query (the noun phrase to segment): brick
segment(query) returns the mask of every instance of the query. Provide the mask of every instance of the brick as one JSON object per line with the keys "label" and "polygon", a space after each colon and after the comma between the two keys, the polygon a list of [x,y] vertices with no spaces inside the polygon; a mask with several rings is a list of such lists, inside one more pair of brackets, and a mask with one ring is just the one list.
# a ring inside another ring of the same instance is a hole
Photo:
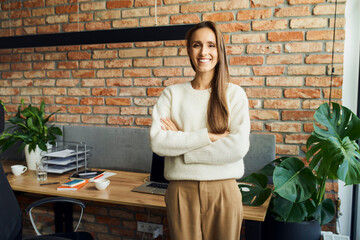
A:
{"label": "brick", "polygon": [[90,94],[90,90],[86,88],[71,88],[69,89],[68,90],[68,96],[89,96]]}
{"label": "brick", "polygon": [[204,13],[203,16],[203,21],[223,22],[225,22],[234,21],[235,19],[234,14],[231,12],[217,12],[215,13]]}
{"label": "brick", "polygon": [[119,114],[120,112],[119,107],[107,107],[99,106],[95,106],[94,109],[94,114]]}
{"label": "brick", "polygon": [[[141,126],[150,126],[152,121],[152,119],[150,118],[135,118],[135,124]],[[124,222],[123,224],[125,225]]]}
{"label": "brick", "polygon": [[285,143],[294,144],[306,144],[306,142],[309,137],[309,135],[307,134],[290,134],[285,136]]}
{"label": "brick", "polygon": [[321,91],[318,89],[306,89],[298,88],[294,88],[292,89],[286,89],[284,90],[284,94],[285,98],[320,98],[321,94]]}
{"label": "brick", "polygon": [[33,88],[21,88],[20,91],[20,95],[42,95],[42,89],[40,88],[35,88],[31,87]]}
{"label": "brick", "polygon": [[138,106],[154,106],[156,103],[158,99],[156,98],[134,98],[134,104]]}
{"label": "brick", "polygon": [[121,77],[122,75],[122,70],[120,69],[106,69],[104,70],[98,70],[96,76],[101,78],[105,77],[103,78],[110,77]]}
{"label": "brick", "polygon": [[80,121],[80,115],[69,115],[61,114],[57,114],[56,117],[56,121],[58,122],[75,123],[79,123]]}
{"label": "brick", "polygon": [[98,124],[106,124],[106,117],[104,116],[99,116],[95,115],[97,116],[87,115],[82,115],[81,117],[81,121],[85,123]]}
{"label": "brick", "polygon": [[85,114],[91,114],[92,112],[92,108],[88,106],[70,106],[66,109],[68,109],[68,113]]}
{"label": "brick", "polygon": [[139,20],[137,19],[123,19],[119,20],[114,20],[113,23],[113,27],[116,28],[127,28],[138,27],[139,25]]}
{"label": "brick", "polygon": [[182,74],[182,68],[155,68],[157,69],[153,69],[153,72],[154,76],[170,76],[168,77],[175,76],[181,76]]}
{"label": "brick", "polygon": [[23,1],[23,7],[26,8],[33,8],[44,7],[44,1],[42,0],[31,0],[27,1]]}
{"label": "brick", "polygon": [[65,0],[46,0],[46,6],[62,5],[67,3],[69,1]]}
{"label": "brick", "polygon": [[268,99],[264,100],[264,108],[267,109],[296,109],[300,108],[300,100],[275,100]]}
{"label": "brick", "polygon": [[190,13],[207,12],[211,12],[212,10],[212,4],[210,1],[209,3],[205,2],[205,3],[185,4],[180,6],[180,12],[183,13]]}
{"label": "brick", "polygon": [[58,62],[57,67],[57,69],[77,69],[79,67],[78,62]]}
{"label": "brick", "polygon": [[[105,67],[104,61],[101,60],[97,61],[93,61],[89,60],[91,61],[80,61],[80,63],[79,68],[86,69],[100,69],[104,68],[104,65]],[[110,59],[109,61],[111,61]]]}
{"label": "brick", "polygon": [[121,109],[120,114],[123,115],[145,115],[149,114],[147,112],[147,108],[145,107],[121,107]]}
{"label": "brick", "polygon": [[54,15],[55,13],[55,9],[51,7],[47,7],[49,8],[45,8],[33,9],[32,12],[32,16],[35,17],[50,15]]}
{"label": "brick", "polygon": [[[332,65],[328,65],[327,68],[327,75],[343,75],[343,65],[335,64],[337,65],[330,66]],[[334,71],[332,70],[333,68],[334,70]]]}
{"label": "brick", "polygon": [[230,65],[262,65],[264,62],[264,58],[261,56],[241,56],[237,57],[230,57],[229,61]]}
{"label": "brick", "polygon": [[[306,77],[305,80],[305,86],[320,87],[330,87],[330,85],[331,77]],[[343,78],[341,77],[333,77],[332,80],[332,86],[335,87],[341,87],[343,82]]]}
{"label": "brick", "polygon": [[134,119],[133,117],[127,117],[113,116],[109,116],[107,120],[107,123],[110,125],[131,125],[133,123]]}
{"label": "brick", "polygon": [[65,95],[66,93],[66,88],[43,88],[43,95]]}
{"label": "brick", "polygon": [[255,31],[260,31],[273,30],[277,30],[286,29],[288,24],[287,21],[288,20],[258,20],[252,22],[252,29]]}
{"label": "brick", "polygon": [[261,0],[251,0],[251,6],[252,8],[263,7],[272,7],[280,5],[284,3],[284,0],[269,0],[265,1]]}
{"label": "brick", "polygon": [[[345,18],[341,18],[337,17],[336,22],[336,28],[345,28],[346,20]],[[331,18],[329,24],[329,28],[333,28],[334,27],[335,19],[333,18]]]}
{"label": "brick", "polygon": [[262,102],[261,104],[261,100],[257,100],[249,99],[249,108],[252,109],[257,109],[261,108]]}
{"label": "brick", "polygon": [[252,45],[247,45],[247,47],[246,52],[249,54],[272,54],[281,53],[282,45],[280,44],[262,44],[264,45],[256,44],[250,44]]}
{"label": "brick", "polygon": [[33,86],[33,81],[31,80],[13,80],[12,82],[12,86],[15,87],[29,87]]}
{"label": "brick", "polygon": [[303,82],[304,82],[302,77],[267,77],[266,82],[266,86],[303,86]]}
{"label": "brick", "polygon": [[21,70],[30,70],[31,68],[31,63],[13,63],[12,65],[11,63],[11,68],[12,72],[14,69],[14,71]]}
{"label": "brick", "polygon": [[168,48],[163,47],[159,48],[153,48],[148,50],[148,55],[149,57],[164,56],[176,56],[178,51],[177,48]]}
{"label": "brick", "polygon": [[24,73],[24,77],[27,78],[44,78],[45,76],[45,71],[27,71],[25,72]]}
{"label": "brick", "polygon": [[285,67],[281,66],[268,66],[266,67],[254,67],[252,68],[254,73],[256,76],[265,75],[282,75],[284,73],[285,69]]}
{"label": "brick", "polygon": [[[222,32],[224,33],[229,32],[248,31],[250,31],[250,23],[246,23],[237,22],[233,23],[227,23],[219,24],[219,27],[221,31]],[[225,36],[224,37],[225,39]]]}
{"label": "brick", "polygon": [[33,65],[33,70],[40,70],[51,69],[55,69],[55,62],[34,62]]}
{"label": "brick", "polygon": [[69,78],[70,74],[69,71],[47,71],[47,77],[52,78]]}
{"label": "brick", "polygon": [[184,74],[183,75],[188,77],[189,76],[194,77],[195,75],[195,71],[191,68],[187,67],[189,68],[183,68]]}
{"label": "brick", "polygon": [[294,64],[299,64],[303,63],[303,56],[301,55],[292,55],[286,54],[288,55],[275,55],[267,56],[266,61],[267,64],[273,64],[271,65],[282,64],[287,64],[285,65]]}
{"label": "brick", "polygon": [[0,82],[0,87],[10,87],[11,85],[11,81],[9,80],[3,80],[1,81]]}
{"label": "brick", "polygon": [[73,13],[77,13],[78,11],[78,5],[74,5],[76,4],[72,5],[59,6],[55,8],[55,12],[56,14]]}
{"label": "brick", "polygon": [[117,51],[115,50],[102,50],[100,51],[93,51],[93,59],[102,59],[117,58]]}
{"label": "brick", "polygon": [[14,79],[23,78],[23,73],[21,72],[3,72],[2,74],[2,78],[5,79]]}
{"label": "brick", "polygon": [[78,86],[76,85],[80,82],[79,81],[78,79],[60,79],[56,80],[56,86],[65,87],[73,87]]}
{"label": "brick", "polygon": [[122,58],[126,58],[141,57],[145,57],[146,55],[146,49],[122,49],[124,50],[119,50],[119,57]]}
{"label": "brick", "polygon": [[159,47],[163,45],[161,41],[156,41],[154,42],[137,42],[135,43],[135,47],[141,48],[146,47],[144,48]]}
{"label": "brick", "polygon": [[[21,58],[21,55],[19,54],[15,54],[13,55],[3,55],[1,56],[0,54],[0,62],[4,63],[15,62],[19,62]],[[31,55],[33,55],[32,53]]]}
{"label": "brick", "polygon": [[120,11],[116,10],[111,11],[107,10],[107,11],[100,12],[96,12],[94,16],[94,18],[96,21],[107,20],[119,19],[121,18],[121,14]]}
{"label": "brick", "polygon": [[263,86],[264,82],[264,78],[262,77],[232,77],[230,81],[231,82],[238,85],[243,86]]}
{"label": "brick", "polygon": [[32,99],[31,102],[35,104],[41,104],[42,100],[44,100],[45,104],[53,104],[54,102],[54,98],[52,96],[46,97],[40,96],[42,97],[33,96],[35,97],[30,98]]}
{"label": "brick", "polygon": [[55,86],[55,80],[53,79],[34,79],[34,86]]}
{"label": "brick", "polygon": [[121,221],[119,218],[112,217],[106,216],[96,216],[96,222],[100,224],[111,225],[120,225]]}
{"label": "brick", "polygon": [[129,98],[106,98],[105,101],[106,105],[113,105],[117,106],[126,105],[131,105],[131,99]]}
{"label": "brick", "polygon": [[145,88],[121,88],[120,91],[119,96],[146,96],[146,92]]}
{"label": "brick", "polygon": [[173,4],[188,3],[193,1],[191,0],[164,0],[164,4]]}
{"label": "brick", "polygon": [[[335,5],[333,4],[329,4],[331,5],[316,5],[313,10],[313,14],[316,15],[334,15],[335,13]],[[336,13],[341,15],[345,14],[345,4],[339,4],[337,5],[337,9]]]}
{"label": "brick", "polygon": [[215,11],[228,10],[233,10],[240,9],[249,8],[249,1],[247,0],[227,0],[229,1],[225,1],[215,2],[215,7],[214,5]]}
{"label": "brick", "polygon": [[281,89],[273,88],[248,88],[250,89],[246,89],[246,95],[250,98],[282,98],[282,91]]}
{"label": "brick", "polygon": [[303,109],[316,109],[322,104],[326,102],[328,102],[328,100],[315,100],[312,99],[308,100],[304,100],[302,106]]}
{"label": "brick", "polygon": [[151,75],[151,69],[141,68],[138,68],[134,69],[128,69],[124,70],[124,77],[150,77]]}
{"label": "brick", "polygon": [[109,1],[106,3],[106,7],[107,9],[124,8],[129,8],[133,6],[133,0],[121,0],[119,1]]}
{"label": "brick", "polygon": [[285,110],[287,111],[282,111],[282,115],[281,116],[283,121],[312,121],[314,120],[313,115],[314,117],[314,111],[303,111]]}
{"label": "brick", "polygon": [[38,17],[36,18],[25,18],[23,21],[24,26],[33,26],[44,25],[45,23],[45,18],[43,17]]}
{"label": "brick", "polygon": [[154,96],[160,96],[162,92],[164,89],[165,88],[148,88],[147,90],[147,94],[149,97]]}
{"label": "brick", "polygon": [[325,0],[287,0],[290,5],[308,4],[312,4],[321,3],[325,2]]}
{"label": "brick", "polygon": [[132,82],[131,79],[123,78],[117,78],[113,79],[107,79],[106,82],[106,86],[110,87],[115,86],[131,86]]}
{"label": "brick", "polygon": [[88,3],[84,3],[80,4],[80,10],[84,12],[91,11],[101,10],[105,10],[106,8],[105,2],[92,2]]}
{"label": "brick", "polygon": [[226,47],[226,51],[227,55],[238,55],[242,54],[244,50],[244,46],[238,45],[230,45]]}
{"label": "brick", "polygon": [[135,59],[133,60],[134,64],[134,67],[155,67],[162,66],[162,59],[160,58],[142,58],[140,59]]}
{"label": "brick", "polygon": [[61,27],[63,32],[75,32],[84,31],[85,29],[85,25],[82,23],[76,24],[78,23],[74,23],[72,24],[62,24]]}
{"label": "brick", "polygon": [[94,22],[86,23],[85,25],[85,29],[90,31],[95,30],[102,30],[111,29],[111,22],[109,21],[105,22]]}
{"label": "brick", "polygon": [[47,25],[48,24],[63,23],[67,23],[68,21],[68,16],[66,15],[57,15],[55,16],[50,16],[46,17],[45,21]]}
{"label": "brick", "polygon": [[[306,40],[333,40],[334,35],[334,31],[330,30],[323,30],[319,31],[308,31],[306,34]],[[335,40],[344,40],[345,38],[345,30],[341,30],[337,29],[336,31],[335,29]]]}
{"label": "brick", "polygon": [[261,122],[252,122],[251,121],[250,126],[251,131],[263,131],[263,123]]}
{"label": "brick", "polygon": [[326,70],[325,67],[326,66],[289,66],[288,69],[288,75],[324,75]]}
{"label": "brick", "polygon": [[95,76],[95,71],[93,70],[73,70],[72,72],[72,76],[78,78],[94,78]]}
{"label": "brick", "polygon": [[132,67],[132,60],[130,59],[118,59],[114,60],[106,60],[105,63],[106,68],[121,68]]}
{"label": "brick", "polygon": [[175,67],[184,66],[190,66],[190,61],[188,57],[170,57],[168,58],[164,58],[164,66],[177,66]]}
{"label": "brick", "polygon": [[[91,53],[85,52],[69,52],[68,55],[68,59],[71,60],[87,60],[91,59]],[[66,59],[61,59],[64,60]]]}
{"label": "brick", "polygon": [[309,52],[321,52],[323,47],[323,44],[319,42],[300,42],[296,43],[287,43],[284,48],[285,52],[289,53],[298,52],[302,53]]}
{"label": "brick", "polygon": [[81,82],[81,86],[84,87],[96,87],[103,86],[105,85],[105,81],[104,79],[100,79],[96,78],[94,79],[82,79]]}
{"label": "brick", "polygon": [[278,111],[268,110],[250,110],[250,119],[255,120],[278,120],[280,119]]}
{"label": "brick", "polygon": [[[164,87],[165,86],[169,86],[175,84],[184,83],[192,80],[194,78],[183,78],[179,77],[177,78],[173,77],[175,78],[169,78],[163,82]],[[148,95],[151,96],[161,96],[157,94],[157,91],[159,90],[153,89],[149,89],[151,90],[147,92],[150,92],[151,94],[154,93],[154,95]]]}
{"label": "brick", "polygon": [[272,132],[300,132],[301,130],[301,123],[296,123],[278,122],[271,122],[273,123],[269,123],[265,124],[266,129]]}
{"label": "brick", "polygon": [[[153,0],[135,0],[135,7],[143,7],[154,6],[154,4],[155,4]],[[163,2],[161,0],[157,0],[156,2],[157,6],[162,5],[161,3]]]}
{"label": "brick", "polygon": [[134,81],[134,86],[161,86],[162,84],[162,79],[160,78],[135,78]]}
{"label": "brick", "polygon": [[176,15],[170,16],[170,24],[192,24],[199,23],[200,21],[200,19],[198,15],[194,14],[182,14],[180,15]]}
{"label": "brick", "polygon": [[297,145],[289,145],[281,144],[277,144],[276,147],[276,154],[283,155],[298,155],[299,153],[299,146]]}
{"label": "brick", "polygon": [[331,62],[338,63],[343,63],[343,57],[345,57],[341,54],[335,54],[333,59],[331,54],[321,54],[319,55],[310,55],[306,56],[305,61],[305,63],[310,64],[314,64],[329,63],[333,63]]}
{"label": "brick", "polygon": [[290,28],[293,29],[299,28],[303,29],[316,28],[323,28],[327,27],[328,23],[328,19],[326,18],[302,18],[300,19],[291,19],[290,22]]}
{"label": "brick", "polygon": [[103,105],[104,103],[104,99],[100,97],[85,97],[80,100],[80,105]]}
{"label": "brick", "polygon": [[[331,98],[334,99],[341,99],[342,97],[342,89],[332,89],[331,94]],[[330,96],[329,97],[330,91],[329,89],[323,89],[323,92],[324,98],[327,98],[327,100]]]}
{"label": "brick", "polygon": [[266,9],[258,9],[242,10],[237,13],[237,20],[243,21],[244,20],[262,19],[269,18],[272,16],[272,10],[268,8]]}
{"label": "brick", "polygon": [[60,32],[60,26],[58,25],[51,25],[47,26],[38,26],[37,29],[37,33],[39,34],[43,34],[56,33]]}
{"label": "brick", "polygon": [[149,8],[134,8],[136,9],[122,10],[122,18],[131,18],[140,17],[149,16]]}
{"label": "brick", "polygon": [[273,11],[275,11],[274,16],[277,17],[284,17],[303,16],[307,16],[311,15],[310,9],[309,6],[297,6],[295,7],[290,7],[278,8]]}
{"label": "brick", "polygon": [[78,98],[74,97],[55,97],[55,103],[58,104],[70,105],[74,105],[78,104],[79,101]]}
{"label": "brick", "polygon": [[[30,10],[19,10],[15,11],[11,11],[10,16],[11,19],[15,19],[20,18],[30,17],[31,15],[31,14]],[[14,26],[13,24],[12,26]]]}
{"label": "brick", "polygon": [[240,76],[244,75],[246,76],[250,74],[250,67],[239,67],[229,66],[229,71],[231,76]]}
{"label": "brick", "polygon": [[78,13],[74,14],[71,14],[69,17],[69,21],[72,22],[76,23],[77,24],[79,22],[85,22],[92,21],[93,19],[93,13],[81,13],[77,14]]}
{"label": "brick", "polygon": [[269,32],[268,35],[268,40],[272,42],[285,42],[300,41],[304,41],[304,32],[297,31],[294,31],[290,32]]}
{"label": "brick", "polygon": [[266,38],[266,34],[260,33],[262,34],[235,34],[231,36],[231,42],[234,43],[260,43],[265,42]]}
{"label": "brick", "polygon": [[113,88],[93,88],[92,91],[92,95],[95,96],[117,96],[117,89]]}

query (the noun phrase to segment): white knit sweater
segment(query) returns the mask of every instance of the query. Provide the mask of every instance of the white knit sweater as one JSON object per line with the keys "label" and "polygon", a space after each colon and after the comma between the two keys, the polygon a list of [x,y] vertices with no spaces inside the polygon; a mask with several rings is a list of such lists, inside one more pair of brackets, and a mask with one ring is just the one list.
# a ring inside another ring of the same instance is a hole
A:
{"label": "white knit sweater", "polygon": [[[230,113],[229,124],[229,128],[230,134],[226,137],[211,143],[208,136],[207,113],[207,108],[211,90],[197,90],[193,89],[190,82],[170,86],[165,89],[153,109],[152,118],[152,123],[150,131],[150,138],[152,150],[159,155],[165,156],[165,167],[164,174],[166,179],[171,180],[214,180],[234,178],[241,178],[244,172],[244,167],[243,158],[248,151],[249,145],[250,123],[248,105],[248,100],[244,91],[241,87],[230,83],[227,89],[227,96],[228,108]],[[177,126],[180,131],[166,131],[161,129],[161,125],[160,118],[169,117]]]}

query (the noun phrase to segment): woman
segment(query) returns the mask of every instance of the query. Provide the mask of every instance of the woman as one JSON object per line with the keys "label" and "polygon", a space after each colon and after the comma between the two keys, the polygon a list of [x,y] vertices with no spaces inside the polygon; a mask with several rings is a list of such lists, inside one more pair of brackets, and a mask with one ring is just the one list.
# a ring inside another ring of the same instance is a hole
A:
{"label": "woman", "polygon": [[171,240],[216,240],[239,240],[243,216],[241,194],[237,186],[235,179],[241,178],[244,172],[243,158],[248,151],[249,145],[250,122],[247,97],[242,88],[229,82],[229,77],[225,46],[222,34],[214,22],[203,22],[198,24],[187,33],[187,50],[192,67],[196,73],[194,79],[190,82],[170,86],[165,89],[153,109],[150,134],[152,151],[165,157],[164,177],[170,181],[165,197]]}

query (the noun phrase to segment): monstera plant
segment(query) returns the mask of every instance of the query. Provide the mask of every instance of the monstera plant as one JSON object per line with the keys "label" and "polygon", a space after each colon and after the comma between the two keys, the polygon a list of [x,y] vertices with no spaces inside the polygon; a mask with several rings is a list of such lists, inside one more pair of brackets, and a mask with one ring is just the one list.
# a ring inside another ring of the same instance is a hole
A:
{"label": "monstera plant", "polygon": [[[243,195],[244,203],[252,205],[260,205],[272,194],[271,205],[270,203],[269,212],[276,220],[284,222],[301,222],[316,219],[321,226],[331,221],[335,214],[335,207],[333,201],[325,197],[325,186],[328,179],[333,180],[340,179],[347,185],[360,184],[360,158],[359,147],[356,142],[360,137],[360,119],[352,112],[347,108],[336,103],[332,103],[332,109],[327,103],[323,103],[316,111],[314,115],[315,120],[314,129],[306,143],[307,151],[305,157],[309,164],[307,167],[302,160],[296,157],[281,158],[274,160],[273,163],[266,166],[258,173],[253,173],[242,180],[248,184],[239,184]],[[269,175],[273,180],[273,186],[271,189],[267,185]]]}

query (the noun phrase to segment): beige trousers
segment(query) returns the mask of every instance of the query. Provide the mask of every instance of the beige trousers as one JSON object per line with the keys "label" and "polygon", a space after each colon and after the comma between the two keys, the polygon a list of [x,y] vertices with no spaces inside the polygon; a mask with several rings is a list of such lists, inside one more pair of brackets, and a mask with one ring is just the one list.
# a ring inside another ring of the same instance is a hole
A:
{"label": "beige trousers", "polygon": [[171,181],[168,187],[165,197],[167,208],[167,217],[170,230],[171,240],[240,240],[240,235],[243,216],[243,210],[241,193],[236,183],[235,179],[230,179],[226,180],[206,181]]}

